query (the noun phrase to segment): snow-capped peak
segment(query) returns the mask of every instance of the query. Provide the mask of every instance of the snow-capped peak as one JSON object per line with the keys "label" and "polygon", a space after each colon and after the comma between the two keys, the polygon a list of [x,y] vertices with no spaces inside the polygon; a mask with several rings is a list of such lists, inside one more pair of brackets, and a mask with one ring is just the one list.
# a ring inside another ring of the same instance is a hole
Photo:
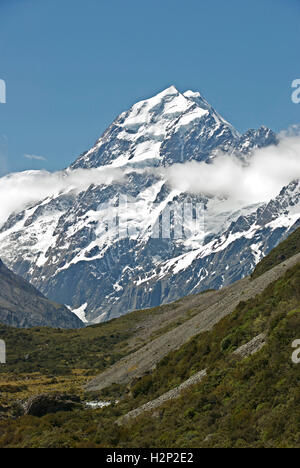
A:
{"label": "snow-capped peak", "polygon": [[184,91],[183,96],[191,101],[195,102],[197,105],[207,110],[212,109],[212,107],[201,94],[200,92],[195,92],[191,90],[189,90],[185,92]]}
{"label": "snow-capped peak", "polygon": [[[127,111],[120,114],[117,118],[91,149],[80,157],[72,166],[72,168],[83,167],[88,168],[106,165],[123,166],[127,164],[162,165],[193,159],[204,160],[209,157],[208,149],[212,150],[223,145],[224,150],[236,144],[236,140],[240,137],[237,131],[220,116],[198,92],[188,91],[181,93],[172,85],[154,96],[136,103]],[[200,142],[195,146],[195,139]]]}
{"label": "snow-capped peak", "polygon": [[200,98],[201,96],[201,94],[199,92],[195,92],[191,90],[187,90],[187,91],[183,93],[184,96],[188,98]]}
{"label": "snow-capped peak", "polygon": [[174,85],[171,85],[171,86],[158,93],[157,95],[152,98],[149,99],[153,99],[158,98],[163,98],[165,96],[171,96],[180,94],[180,93]]}
{"label": "snow-capped peak", "polygon": [[[120,122],[121,127],[125,130],[129,130],[131,134],[136,131],[138,138],[141,132],[138,130],[142,127],[143,134],[148,137],[155,136],[165,137],[168,124],[170,123],[179,116],[187,112],[194,104],[175,89],[174,85],[149,99],[141,101],[135,104],[126,115],[124,122]],[[155,128],[153,128],[153,123],[158,123]],[[120,138],[124,137],[123,133]]]}

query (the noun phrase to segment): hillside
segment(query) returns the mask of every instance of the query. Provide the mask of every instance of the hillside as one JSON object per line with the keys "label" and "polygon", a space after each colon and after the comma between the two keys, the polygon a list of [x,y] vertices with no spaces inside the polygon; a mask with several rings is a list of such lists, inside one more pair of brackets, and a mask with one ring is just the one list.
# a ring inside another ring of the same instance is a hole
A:
{"label": "hillside", "polygon": [[[300,366],[292,363],[292,342],[300,336],[300,267],[298,254],[254,280],[248,279],[249,283],[265,284],[260,293],[248,298],[240,287],[240,303],[210,329],[194,336],[184,344],[168,353],[142,377],[134,378],[131,383],[115,385],[94,394],[86,394],[85,398],[122,398],[118,404],[99,410],[80,410],[37,418],[28,416],[14,420],[6,419],[0,424],[0,447],[218,447],[300,447],[300,395],[299,390]],[[183,317],[184,323],[177,323],[176,311],[184,309],[186,298],[175,304],[155,309],[151,319],[151,311],[139,311],[107,323],[75,331],[51,331],[46,341],[47,330],[16,330],[6,327],[1,328],[0,334],[14,345],[15,362],[31,345],[39,343],[35,358],[15,370],[12,362],[0,375],[2,405],[6,398],[6,405],[33,392],[65,389],[85,396],[78,388],[98,371],[134,351],[134,342],[141,350],[144,344],[188,323],[188,312]],[[186,388],[174,399],[164,401],[161,406],[119,426],[115,424],[129,412],[176,388],[205,369],[206,375]],[[251,355],[239,352],[258,335],[265,337],[261,346]],[[199,303],[212,300],[216,291],[193,297]],[[197,306],[189,301],[189,312],[195,319]],[[57,376],[50,363],[56,354],[57,361]],[[150,337],[141,326],[147,324],[152,324]],[[159,328],[159,317],[165,317],[165,327]],[[35,374],[25,376],[31,366]],[[73,353],[67,348],[71,341]],[[172,321],[172,308],[176,319]],[[49,362],[45,361],[46,349]],[[135,341],[136,331],[140,339]],[[47,365],[51,371],[47,376]],[[271,279],[267,285],[265,278]],[[95,352],[94,363],[91,357]]]}
{"label": "hillside", "polygon": [[44,326],[62,328],[80,328],[84,324],[75,315],[64,306],[50,301],[35,288],[23,279],[12,272],[0,261],[0,323],[16,327],[25,327]]}
{"label": "hillside", "polygon": [[276,247],[264,258],[260,262],[255,269],[252,275],[252,278],[256,278],[280,263],[287,259],[296,254],[300,251],[300,227],[289,236],[288,238],[282,242]]}
{"label": "hillside", "polygon": [[91,381],[87,386],[87,390],[94,391],[101,390],[113,384],[128,384],[151,370],[162,359],[171,351],[179,348],[183,345],[191,338],[202,332],[210,330],[224,317],[233,312],[241,300],[245,301],[254,297],[259,294],[270,284],[280,277],[290,268],[291,268],[300,261],[300,254],[298,254],[283,262],[285,263],[276,266],[257,279],[252,280],[248,277],[218,291],[211,293],[184,298],[184,302],[187,308],[193,306],[194,313],[192,317],[156,338],[135,352],[121,360]]}
{"label": "hillside", "polygon": [[[186,447],[300,447],[300,393],[299,388],[300,366],[292,363],[292,342],[299,337],[300,327],[300,265],[298,264],[256,298],[240,304],[233,313],[218,324],[212,332],[196,337],[178,351],[171,354],[160,363],[156,371],[137,382],[131,390],[133,397],[141,404],[152,399],[202,369],[207,369],[207,377],[200,383],[186,390],[182,396],[160,407],[159,411],[143,414],[120,431],[120,440],[133,446]],[[260,351],[244,360],[232,353],[235,349],[248,342],[260,333],[267,333],[266,344]]]}

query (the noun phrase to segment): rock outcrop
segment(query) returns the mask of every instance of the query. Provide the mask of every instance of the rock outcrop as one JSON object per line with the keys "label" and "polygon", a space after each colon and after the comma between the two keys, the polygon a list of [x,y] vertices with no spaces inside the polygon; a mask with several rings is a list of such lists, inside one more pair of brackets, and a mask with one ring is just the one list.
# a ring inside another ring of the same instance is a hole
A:
{"label": "rock outcrop", "polygon": [[63,394],[57,394],[53,395],[47,394],[43,394],[34,396],[27,401],[24,406],[24,411],[26,415],[30,415],[34,416],[39,417],[45,416],[47,414],[54,413],[62,411],[72,411],[73,409],[81,407],[80,398],[75,396],[71,396]]}

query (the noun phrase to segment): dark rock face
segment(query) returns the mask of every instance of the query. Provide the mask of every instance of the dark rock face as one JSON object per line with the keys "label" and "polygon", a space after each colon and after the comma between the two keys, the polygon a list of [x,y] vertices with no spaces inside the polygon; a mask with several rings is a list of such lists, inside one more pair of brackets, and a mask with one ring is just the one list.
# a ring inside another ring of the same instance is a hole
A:
{"label": "dark rock face", "polygon": [[83,326],[81,320],[65,307],[57,303],[50,301],[34,287],[22,278],[16,275],[7,268],[0,259],[0,323],[11,326],[29,328],[27,327],[44,326],[63,328],[79,328]]}
{"label": "dark rock face", "polygon": [[41,395],[37,395],[31,398],[25,403],[24,407],[24,411],[25,415],[29,415],[38,417],[42,417],[48,414],[60,412],[67,412],[71,411],[76,408],[81,408],[80,398],[74,396],[70,396],[62,394],[51,395],[45,394]]}
{"label": "dark rock face", "polygon": [[262,126],[258,130],[250,129],[246,133],[242,135],[236,146],[236,150],[239,152],[246,153],[252,148],[262,148],[270,145],[274,145],[278,144],[278,138],[276,134],[271,130],[266,127]]}

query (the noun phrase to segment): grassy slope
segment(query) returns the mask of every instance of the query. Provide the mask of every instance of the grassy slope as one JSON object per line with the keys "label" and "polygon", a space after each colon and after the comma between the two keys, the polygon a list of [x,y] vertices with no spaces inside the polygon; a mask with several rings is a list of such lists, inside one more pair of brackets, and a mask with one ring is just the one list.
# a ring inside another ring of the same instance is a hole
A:
{"label": "grassy slope", "polygon": [[285,260],[300,252],[300,228],[299,228],[291,234],[286,240],[281,243],[274,249],[258,264],[252,275],[253,279],[261,275],[275,266],[281,263]]}
{"label": "grassy slope", "polygon": [[[161,387],[165,389],[169,384],[174,385],[180,375],[183,380],[197,370],[208,368],[208,375],[204,383],[191,388],[183,397],[165,407],[158,420],[145,415],[132,426],[134,445],[142,444],[170,446],[251,447],[259,447],[300,446],[300,366],[291,363],[292,341],[300,337],[300,264],[273,285],[267,288],[263,294],[255,299],[241,304],[233,314],[220,322],[212,332],[198,337],[164,360],[153,375],[147,376],[135,385],[132,392],[141,403],[158,395]],[[232,351],[263,331],[268,333],[267,344],[260,352],[245,360],[232,356]]]}
{"label": "grassy slope", "polygon": [[[0,324],[0,339],[5,340],[7,349],[7,364],[0,367],[0,405],[16,399],[21,399],[38,392],[49,391],[73,390],[79,392],[86,381],[114,363],[132,350],[128,348],[128,340],[134,335],[136,325],[150,314],[150,310],[145,310],[126,315],[117,320],[77,330],[66,330],[46,328],[16,329]],[[152,310],[154,314],[159,313],[160,308]]]}
{"label": "grassy slope", "polygon": [[42,392],[67,390],[82,393],[83,384],[126,355],[137,349],[146,342],[187,320],[192,312],[187,305],[183,314],[179,316],[176,308],[181,311],[181,302],[185,303],[184,299],[173,304],[134,312],[105,323],[76,330],[65,330],[48,328],[16,329],[0,324],[0,339],[5,340],[7,348],[7,362],[5,366],[0,365],[0,406],[16,399],[23,399],[33,394]]}

